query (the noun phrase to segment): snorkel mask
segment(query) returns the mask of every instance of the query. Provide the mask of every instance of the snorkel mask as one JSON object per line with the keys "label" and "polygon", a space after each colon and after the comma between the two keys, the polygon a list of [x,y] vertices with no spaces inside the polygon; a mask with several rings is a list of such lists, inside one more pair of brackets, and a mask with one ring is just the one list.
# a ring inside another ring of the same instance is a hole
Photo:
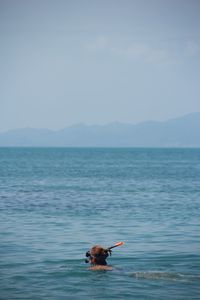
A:
{"label": "snorkel mask", "polygon": [[98,260],[101,259],[105,261],[108,256],[111,256],[112,252],[111,248],[112,249],[116,247],[120,246],[124,244],[124,242],[120,242],[106,249],[102,248],[103,251],[100,253],[92,254],[90,249],[86,253],[87,260],[86,258],[85,261],[87,263],[88,263],[92,261],[94,259]]}
{"label": "snorkel mask", "polygon": [[111,256],[112,252],[112,250],[110,249],[103,249],[102,247],[102,251],[101,253],[91,254],[91,251],[90,250],[86,252],[86,257],[89,259],[85,259],[85,262],[88,263],[92,261],[93,260],[98,260],[105,261],[108,256]]}

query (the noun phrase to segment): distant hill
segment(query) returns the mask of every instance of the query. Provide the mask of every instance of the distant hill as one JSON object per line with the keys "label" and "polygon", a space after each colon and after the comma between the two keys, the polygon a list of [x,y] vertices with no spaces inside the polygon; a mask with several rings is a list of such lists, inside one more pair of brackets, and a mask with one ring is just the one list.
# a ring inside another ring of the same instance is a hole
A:
{"label": "distant hill", "polygon": [[82,124],[76,125],[60,130],[56,131],[45,129],[39,129],[27,128],[12,130],[2,133],[0,133],[0,146],[43,147],[124,147],[200,147],[200,113],[195,113],[163,122],[148,121],[134,125],[133,124],[113,123],[105,125],[92,125],[90,126]]}

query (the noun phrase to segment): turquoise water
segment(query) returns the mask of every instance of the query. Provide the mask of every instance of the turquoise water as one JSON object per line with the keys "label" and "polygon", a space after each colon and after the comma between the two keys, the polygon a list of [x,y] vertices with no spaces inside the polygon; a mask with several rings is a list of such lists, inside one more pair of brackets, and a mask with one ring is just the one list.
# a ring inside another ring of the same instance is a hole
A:
{"label": "turquoise water", "polygon": [[[63,148],[0,148],[0,299],[153,299],[200,299],[200,149],[98,149],[87,148],[83,149]],[[123,240],[125,245],[114,250],[109,262],[113,267],[113,271],[105,272],[90,271],[84,261],[85,252],[94,244],[109,246]]]}

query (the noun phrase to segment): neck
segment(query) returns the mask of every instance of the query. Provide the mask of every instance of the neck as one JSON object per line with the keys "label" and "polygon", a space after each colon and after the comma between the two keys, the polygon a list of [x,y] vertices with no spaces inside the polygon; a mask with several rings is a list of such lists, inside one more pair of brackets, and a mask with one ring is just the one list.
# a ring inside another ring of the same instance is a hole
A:
{"label": "neck", "polygon": [[104,260],[100,261],[96,261],[91,264],[95,266],[101,265],[102,266],[106,266],[107,264],[108,263]]}

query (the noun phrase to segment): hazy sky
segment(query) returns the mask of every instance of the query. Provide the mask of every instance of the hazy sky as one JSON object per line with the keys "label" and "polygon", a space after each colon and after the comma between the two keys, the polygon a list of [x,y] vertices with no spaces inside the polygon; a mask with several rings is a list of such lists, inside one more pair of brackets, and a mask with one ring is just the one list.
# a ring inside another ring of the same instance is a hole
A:
{"label": "hazy sky", "polygon": [[0,0],[0,131],[4,130],[30,126],[30,127],[59,129],[75,123],[103,124],[115,121],[133,123],[151,119],[158,120],[163,120],[193,112],[200,111],[200,0],[97,0],[53,0]]}

